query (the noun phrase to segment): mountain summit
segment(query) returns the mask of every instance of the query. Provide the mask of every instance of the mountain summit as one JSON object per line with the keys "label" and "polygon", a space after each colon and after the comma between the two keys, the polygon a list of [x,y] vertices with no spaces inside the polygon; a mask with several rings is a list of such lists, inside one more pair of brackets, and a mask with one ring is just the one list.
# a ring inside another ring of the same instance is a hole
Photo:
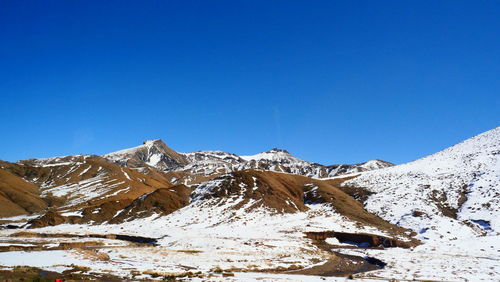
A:
{"label": "mountain summit", "polygon": [[133,148],[122,150],[104,155],[103,157],[122,166],[134,168],[151,166],[161,170],[168,170],[178,168],[188,164],[187,158],[168,147],[161,139],[156,139],[154,140],[145,140],[142,145]]}

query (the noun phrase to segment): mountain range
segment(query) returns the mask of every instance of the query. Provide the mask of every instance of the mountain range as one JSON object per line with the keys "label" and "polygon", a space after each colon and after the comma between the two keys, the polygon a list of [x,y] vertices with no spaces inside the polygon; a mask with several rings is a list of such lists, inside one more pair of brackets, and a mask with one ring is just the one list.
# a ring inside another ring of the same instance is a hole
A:
{"label": "mountain range", "polygon": [[[181,208],[189,203],[190,193],[197,186],[217,177],[232,178],[235,172],[250,173],[244,171],[272,171],[321,179],[341,175],[393,166],[393,164],[385,161],[374,160],[359,164],[347,165],[331,165],[327,166],[302,160],[293,156],[285,150],[275,149],[252,156],[240,156],[220,151],[201,151],[190,153],[179,153],[170,148],[160,139],[145,141],[139,146],[99,156],[93,155],[78,155],[40,159],[21,160],[15,163],[1,162],[0,169],[4,173],[2,191],[8,204],[1,216],[21,215],[47,211],[46,215],[34,221],[33,226],[51,225],[67,222],[75,223],[90,222],[94,223],[117,222],[126,218],[121,211],[130,218],[132,209],[138,213],[137,202],[157,194],[162,196],[164,205]],[[24,184],[15,186],[21,191],[12,191],[12,186],[18,183]],[[183,190],[182,196],[178,196],[178,189]],[[167,208],[168,212],[174,212],[175,208]],[[15,210],[9,206],[16,206]]]}
{"label": "mountain range", "polygon": [[[337,192],[347,193],[352,198],[363,204],[366,210],[397,225],[407,227],[415,231],[423,231],[430,220],[436,226],[444,227],[439,221],[444,216],[452,219],[455,224],[447,224],[447,228],[456,228],[466,222],[465,228],[486,232],[500,228],[495,216],[499,207],[498,174],[499,137],[500,128],[496,128],[433,155],[410,163],[397,166],[387,161],[373,160],[358,164],[323,165],[302,160],[291,155],[288,151],[276,148],[251,156],[241,156],[220,151],[200,151],[189,153],[179,153],[169,147],[160,139],[145,141],[139,146],[99,156],[93,155],[82,155],[24,160],[14,163],[0,162],[1,194],[4,208],[0,212],[1,217],[45,212],[60,219],[51,222],[118,222],[141,212],[137,201],[162,196],[161,213],[172,212],[187,205],[197,197],[199,188],[230,181],[233,186],[241,179],[248,179],[250,174],[257,181],[253,192],[242,196],[246,201],[258,193],[266,200],[268,196],[290,202],[285,205],[264,200],[265,206],[272,209],[282,209],[290,212],[303,210],[311,194],[310,189],[301,187],[302,191],[294,193],[295,198],[290,195],[280,196],[285,189],[278,189],[281,178],[298,179],[300,175],[312,183],[329,183],[329,179],[347,176]],[[240,194],[242,187],[230,188],[226,187],[217,193],[227,196],[231,193]],[[269,195],[261,192],[262,186],[270,182]],[[238,185],[253,185],[244,181]],[[327,202],[319,197],[316,201]]]}
{"label": "mountain range", "polygon": [[[358,164],[323,165],[299,159],[285,150],[276,148],[251,156],[244,156],[218,151],[176,152],[159,139],[146,141],[140,146],[103,155],[78,155],[0,163],[0,214],[4,227],[23,229],[58,228],[65,226],[84,226],[90,230],[110,230],[116,226],[133,233],[142,226],[150,225],[149,233],[164,238],[172,232],[222,238],[226,229],[239,234],[251,226],[256,236],[278,236],[281,240],[289,231],[294,234],[305,233],[316,238],[328,230],[386,236],[413,246],[443,244],[456,240],[497,236],[500,228],[500,126],[432,155],[401,165],[395,165],[387,161],[373,160]],[[160,245],[173,246],[186,239],[162,239]],[[288,239],[294,242],[300,238],[294,235]],[[191,248],[197,243],[189,241]],[[269,226],[280,226],[271,230]]]}

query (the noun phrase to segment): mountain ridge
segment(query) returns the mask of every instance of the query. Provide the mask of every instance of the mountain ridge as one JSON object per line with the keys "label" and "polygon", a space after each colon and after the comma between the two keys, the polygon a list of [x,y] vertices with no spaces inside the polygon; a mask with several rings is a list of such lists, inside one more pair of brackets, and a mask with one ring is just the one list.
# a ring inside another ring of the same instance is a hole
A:
{"label": "mountain ridge", "polygon": [[[249,169],[259,169],[284,172],[318,178],[334,177],[339,175],[353,173],[386,167],[395,165],[389,162],[380,160],[371,160],[366,162],[355,164],[324,165],[303,160],[293,156],[286,149],[275,148],[254,155],[242,156],[222,151],[199,151],[187,153],[178,153],[170,148],[160,139],[154,139],[156,140],[144,141],[143,145],[103,155],[104,158],[121,165],[137,168],[151,166],[166,172],[172,172],[176,171],[185,172],[201,175],[209,175]],[[152,154],[150,147],[157,145],[161,148]]]}

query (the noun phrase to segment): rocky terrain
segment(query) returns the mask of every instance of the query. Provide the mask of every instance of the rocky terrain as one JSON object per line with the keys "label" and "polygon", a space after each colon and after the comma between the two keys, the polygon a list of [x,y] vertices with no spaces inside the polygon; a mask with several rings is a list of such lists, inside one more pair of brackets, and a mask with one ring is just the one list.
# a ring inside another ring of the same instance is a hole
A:
{"label": "rocky terrain", "polygon": [[[251,156],[241,156],[220,151],[176,152],[160,140],[145,141],[143,145],[99,156],[84,155],[24,160],[14,163],[0,161],[0,215],[3,228],[0,232],[0,263],[6,276],[22,273],[37,274],[49,269],[54,276],[93,279],[167,279],[251,279],[292,280],[315,279],[318,275],[364,279],[447,280],[496,280],[500,275],[499,239],[500,159],[500,126],[433,155],[397,167],[386,161],[374,160],[358,164],[324,165],[301,160],[282,149],[274,149]],[[20,271],[17,267],[23,265],[31,267]]]}

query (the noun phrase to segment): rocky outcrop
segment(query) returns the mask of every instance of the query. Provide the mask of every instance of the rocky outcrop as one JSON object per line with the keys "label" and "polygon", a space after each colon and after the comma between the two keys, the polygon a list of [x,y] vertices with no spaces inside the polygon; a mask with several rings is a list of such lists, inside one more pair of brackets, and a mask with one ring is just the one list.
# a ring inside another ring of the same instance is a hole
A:
{"label": "rocky outcrop", "polygon": [[306,232],[306,237],[310,239],[323,241],[328,238],[335,238],[341,243],[346,243],[356,245],[360,247],[392,247],[409,248],[415,246],[419,244],[416,240],[407,241],[403,241],[383,236],[365,233],[350,233],[344,232],[326,231],[321,232]]}
{"label": "rocky outcrop", "polygon": [[65,223],[69,220],[67,218],[54,211],[50,211],[39,217],[28,222],[28,227],[31,228],[39,228],[49,226],[53,226],[58,225],[64,223]]}

